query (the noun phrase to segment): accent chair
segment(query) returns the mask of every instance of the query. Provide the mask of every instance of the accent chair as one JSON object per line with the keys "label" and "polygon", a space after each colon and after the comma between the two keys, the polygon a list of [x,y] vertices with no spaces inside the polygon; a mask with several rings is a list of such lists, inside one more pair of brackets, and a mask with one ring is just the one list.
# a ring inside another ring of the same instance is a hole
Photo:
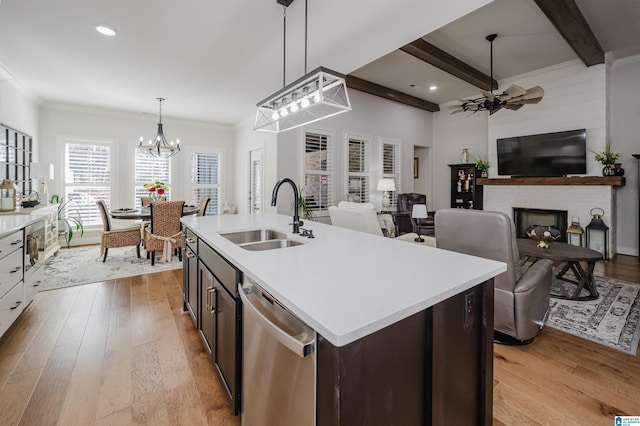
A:
{"label": "accent chair", "polygon": [[103,231],[101,237],[101,255],[103,255],[103,264],[106,260],[109,248],[117,248],[131,246],[136,246],[137,256],[140,259],[140,251],[141,235],[139,225],[123,228],[113,228],[110,219],[105,202],[99,199],[96,203],[101,215],[103,223]]}

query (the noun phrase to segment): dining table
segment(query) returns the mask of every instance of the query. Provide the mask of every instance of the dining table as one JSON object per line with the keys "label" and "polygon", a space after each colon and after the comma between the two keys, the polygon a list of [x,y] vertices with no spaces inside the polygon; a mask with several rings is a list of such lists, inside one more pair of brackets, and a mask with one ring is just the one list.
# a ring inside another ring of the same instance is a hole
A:
{"label": "dining table", "polygon": [[[134,220],[138,220],[151,219],[151,211],[150,207],[144,207],[142,208],[123,208],[111,210],[110,213],[111,218],[115,219]],[[184,205],[182,213],[183,216],[197,214],[199,210],[199,206],[191,205]]]}

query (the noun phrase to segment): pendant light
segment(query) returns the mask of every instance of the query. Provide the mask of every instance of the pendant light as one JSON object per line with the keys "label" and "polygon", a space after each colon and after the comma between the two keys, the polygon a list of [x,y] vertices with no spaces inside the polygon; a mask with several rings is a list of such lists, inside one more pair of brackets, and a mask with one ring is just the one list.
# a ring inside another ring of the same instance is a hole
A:
{"label": "pendant light", "polygon": [[173,141],[167,142],[163,130],[161,105],[165,98],[157,98],[159,102],[159,120],[157,134],[154,140],[149,140],[146,145],[142,136],[137,149],[148,153],[155,157],[162,158],[167,158],[177,154],[180,150],[180,143],[179,139],[174,143]]}
{"label": "pendant light", "polygon": [[319,67],[307,74],[307,0],[305,2],[305,75],[285,87],[286,53],[286,9],[294,0],[277,0],[278,3],[284,6],[284,23],[283,88],[261,101],[257,103],[257,111],[254,126],[254,130],[278,133],[318,121],[351,110],[345,79],[343,75],[323,67]]}

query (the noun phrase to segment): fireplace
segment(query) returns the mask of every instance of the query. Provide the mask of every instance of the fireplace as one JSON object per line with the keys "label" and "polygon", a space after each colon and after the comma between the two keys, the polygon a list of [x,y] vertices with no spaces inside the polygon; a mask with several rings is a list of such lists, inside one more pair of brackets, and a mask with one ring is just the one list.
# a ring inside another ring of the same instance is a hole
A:
{"label": "fireplace", "polygon": [[567,242],[567,238],[566,234],[568,223],[568,212],[565,210],[554,210],[548,209],[526,208],[513,207],[513,218],[515,225],[517,238],[527,238],[526,229],[530,226],[549,226],[558,229],[561,234],[557,241],[563,242]]}

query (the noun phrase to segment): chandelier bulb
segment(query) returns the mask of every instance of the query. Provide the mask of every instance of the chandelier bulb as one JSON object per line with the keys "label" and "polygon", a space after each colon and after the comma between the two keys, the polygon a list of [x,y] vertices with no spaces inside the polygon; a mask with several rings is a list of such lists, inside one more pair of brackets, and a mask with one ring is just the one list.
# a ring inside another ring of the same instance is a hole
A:
{"label": "chandelier bulb", "polygon": [[308,97],[305,96],[301,101],[301,107],[303,108],[307,108],[310,104]]}
{"label": "chandelier bulb", "polygon": [[317,89],[314,93],[313,98],[314,102],[316,103],[320,102],[321,98],[320,93]]}
{"label": "chandelier bulb", "polygon": [[277,111],[274,111],[271,117],[274,121],[278,120],[280,117]]}

